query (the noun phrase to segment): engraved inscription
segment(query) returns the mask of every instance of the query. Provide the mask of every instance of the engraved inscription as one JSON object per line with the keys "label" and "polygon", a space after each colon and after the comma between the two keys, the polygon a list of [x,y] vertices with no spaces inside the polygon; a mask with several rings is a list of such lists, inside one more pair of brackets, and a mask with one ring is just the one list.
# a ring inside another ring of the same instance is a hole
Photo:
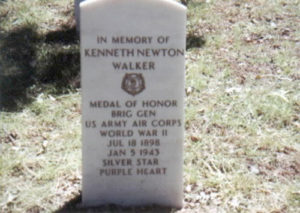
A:
{"label": "engraved inscription", "polygon": [[[177,132],[177,128],[183,127],[181,118],[172,117],[168,118],[161,118],[165,111],[179,108],[178,99],[157,99],[109,100],[89,100],[89,108],[95,110],[106,110],[108,117],[97,120],[89,120],[85,121],[85,127],[98,129],[101,140],[105,142],[106,154],[105,158],[101,160],[99,171],[99,176],[127,176],[136,175],[141,176],[166,175],[168,170],[160,161],[161,155],[168,151],[160,149],[166,137]],[[158,36],[136,35],[132,36],[124,35],[115,35],[111,36],[97,35],[95,41],[96,47],[84,48],[84,57],[91,58],[99,58],[96,60],[104,60],[108,58],[112,59],[111,64],[111,72],[128,71],[123,76],[119,87],[126,93],[134,97],[142,93],[146,90],[147,80],[141,71],[154,71],[158,69],[155,58],[165,58],[163,57],[175,58],[184,56],[184,49],[169,46],[168,43],[172,40],[172,36]],[[151,44],[156,44],[161,45],[161,48],[146,47]],[[115,48],[109,48],[101,45],[107,45],[112,43]],[[146,58],[152,59],[150,60],[143,60]]]}

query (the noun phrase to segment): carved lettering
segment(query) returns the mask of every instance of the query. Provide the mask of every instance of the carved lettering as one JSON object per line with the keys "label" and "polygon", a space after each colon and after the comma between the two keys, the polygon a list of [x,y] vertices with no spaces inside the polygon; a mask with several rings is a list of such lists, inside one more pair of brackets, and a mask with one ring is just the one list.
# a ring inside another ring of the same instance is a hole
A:
{"label": "carved lettering", "polygon": [[148,70],[155,70],[155,63],[153,62],[149,62],[145,61],[143,62],[112,62],[113,68],[116,70]]}
{"label": "carved lettering", "polygon": [[109,152],[107,156],[110,157],[119,157],[126,156],[126,149],[122,149],[118,150],[109,150]]}
{"label": "carved lettering", "polygon": [[107,121],[102,121],[101,126],[102,127],[126,127],[127,121],[128,120],[109,120]]}
{"label": "carved lettering", "polygon": [[129,158],[125,159],[103,159],[102,162],[102,166],[105,167],[121,166],[132,166],[132,160]]}
{"label": "carved lettering", "polygon": [[153,130],[138,130],[138,132],[139,136],[143,136],[150,137],[157,136],[157,130],[155,129],[151,129]]}
{"label": "carved lettering", "polygon": [[117,137],[132,137],[134,134],[135,133],[131,130],[101,130],[99,131],[101,136],[104,137],[112,137],[110,138]]}
{"label": "carved lettering", "polygon": [[99,173],[101,177],[102,176],[118,176],[122,175],[123,176],[128,176],[132,175],[132,169],[130,168],[128,169],[100,169]]}
{"label": "carved lettering", "polygon": [[157,158],[150,159],[144,158],[138,158],[136,162],[136,165],[139,166],[153,166],[158,165],[158,161],[159,162]]}
{"label": "carved lettering", "polygon": [[90,101],[90,107],[93,108],[120,108],[121,106],[119,102],[120,101]]}
{"label": "carved lettering", "polygon": [[136,174],[139,175],[165,175],[167,170],[167,168],[137,168],[136,170]]}

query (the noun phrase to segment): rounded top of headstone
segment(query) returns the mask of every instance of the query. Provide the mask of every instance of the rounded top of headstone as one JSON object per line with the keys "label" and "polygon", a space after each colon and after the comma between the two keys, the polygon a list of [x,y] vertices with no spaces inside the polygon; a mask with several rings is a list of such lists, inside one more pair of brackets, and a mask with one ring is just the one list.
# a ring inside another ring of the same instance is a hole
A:
{"label": "rounded top of headstone", "polygon": [[80,7],[85,8],[93,7],[102,6],[108,4],[114,4],[116,5],[120,3],[143,4],[158,4],[156,5],[160,7],[162,6],[171,7],[175,10],[186,10],[186,6],[183,5],[174,0],[87,0],[80,3]]}

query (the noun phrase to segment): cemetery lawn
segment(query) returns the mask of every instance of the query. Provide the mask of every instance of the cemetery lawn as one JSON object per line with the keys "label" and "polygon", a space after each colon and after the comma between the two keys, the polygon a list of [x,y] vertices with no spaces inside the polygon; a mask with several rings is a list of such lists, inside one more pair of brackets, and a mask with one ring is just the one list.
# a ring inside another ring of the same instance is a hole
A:
{"label": "cemetery lawn", "polygon": [[[155,207],[139,208],[122,208],[114,206],[107,206],[88,210],[92,212],[176,212],[269,212],[275,213],[300,212],[300,39],[300,0],[294,0],[226,0],[189,0],[188,6],[186,73],[184,181],[184,205],[181,210]],[[82,212],[75,207],[80,201],[81,175],[81,129],[80,90],[78,86],[79,60],[79,44],[74,25],[73,12],[73,0],[28,0],[22,1],[6,0],[0,2],[0,88],[2,104],[0,117],[0,212]]]}

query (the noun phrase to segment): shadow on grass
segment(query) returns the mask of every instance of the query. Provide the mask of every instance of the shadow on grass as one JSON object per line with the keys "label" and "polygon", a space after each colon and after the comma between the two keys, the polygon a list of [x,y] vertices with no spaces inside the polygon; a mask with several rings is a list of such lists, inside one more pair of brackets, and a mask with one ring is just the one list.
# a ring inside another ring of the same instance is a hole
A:
{"label": "shadow on grass", "polygon": [[36,57],[35,45],[39,42],[39,37],[36,31],[35,26],[28,25],[17,29],[11,32],[6,35],[1,36],[0,51],[0,93],[1,109],[4,107],[12,110],[16,110],[16,104],[20,102],[24,103],[28,103],[30,101],[27,97],[26,90],[29,87],[34,83],[34,79],[35,69],[32,65],[32,63]]}
{"label": "shadow on grass", "polygon": [[205,44],[206,43],[204,37],[202,36],[188,35],[186,41],[186,49],[199,48],[203,47]]}
{"label": "shadow on grass", "polygon": [[74,44],[75,41],[79,39],[78,38],[76,31],[76,27],[74,26],[71,27],[66,24],[62,26],[60,30],[49,32],[45,37],[45,42],[48,43],[55,43],[70,44]]}
{"label": "shadow on grass", "polygon": [[59,210],[55,211],[55,213],[59,213],[80,212],[85,213],[83,212],[90,213],[108,213],[106,212],[115,213],[119,212],[132,213],[155,213],[153,212],[162,213],[168,213],[173,212],[174,208],[158,206],[154,205],[150,206],[132,207],[123,207],[115,205],[105,205],[97,207],[89,208],[83,208],[81,205],[81,195],[79,195],[67,203],[61,208]]}
{"label": "shadow on grass", "polygon": [[80,64],[79,41],[76,32],[75,26],[64,25],[56,30],[44,35],[40,35],[37,31],[37,26],[33,25],[25,25],[15,29],[12,31],[0,34],[0,110],[5,111],[17,111],[23,109],[26,104],[31,103],[33,97],[45,87],[52,88],[53,93],[63,93],[79,84],[72,85],[74,79],[78,78]]}

